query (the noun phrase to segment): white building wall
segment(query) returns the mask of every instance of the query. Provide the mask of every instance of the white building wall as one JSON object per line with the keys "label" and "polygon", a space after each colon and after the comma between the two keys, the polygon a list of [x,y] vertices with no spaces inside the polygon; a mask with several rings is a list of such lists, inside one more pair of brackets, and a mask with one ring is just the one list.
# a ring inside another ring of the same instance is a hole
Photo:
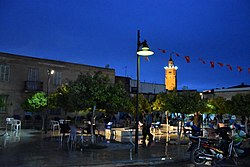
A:
{"label": "white building wall", "polygon": [[[148,83],[144,82],[140,82],[139,91],[139,93],[150,93],[157,94],[161,92],[165,92],[166,90],[165,91],[165,86],[164,84]],[[132,87],[136,87],[137,85],[137,81],[135,80],[130,80],[130,90]]]}

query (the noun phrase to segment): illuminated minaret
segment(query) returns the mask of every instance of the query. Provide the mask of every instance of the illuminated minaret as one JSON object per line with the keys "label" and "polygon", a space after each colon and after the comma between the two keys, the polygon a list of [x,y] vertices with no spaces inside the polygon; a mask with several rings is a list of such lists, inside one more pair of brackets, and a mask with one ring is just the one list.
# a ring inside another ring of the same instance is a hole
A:
{"label": "illuminated minaret", "polygon": [[177,88],[177,74],[176,72],[178,68],[177,66],[174,66],[174,60],[173,62],[171,55],[170,58],[168,62],[168,66],[164,67],[165,71],[165,84],[166,90],[176,90]]}

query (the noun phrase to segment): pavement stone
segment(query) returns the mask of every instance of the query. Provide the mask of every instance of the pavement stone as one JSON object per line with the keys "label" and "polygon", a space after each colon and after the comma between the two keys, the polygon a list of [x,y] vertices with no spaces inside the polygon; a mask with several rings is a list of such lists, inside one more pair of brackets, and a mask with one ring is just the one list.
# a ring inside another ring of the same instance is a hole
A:
{"label": "pavement stone", "polygon": [[[82,151],[73,147],[65,142],[61,143],[58,137],[50,137],[50,134],[45,135],[40,131],[28,129],[22,129],[19,133],[10,131],[8,136],[4,135],[0,136],[0,158],[1,166],[11,167],[12,166],[42,166],[46,167],[55,166],[123,166],[157,166],[158,164],[171,163],[179,161],[187,161],[190,155],[186,152],[187,148],[187,145],[181,145],[167,144],[164,136],[157,137],[154,142],[152,142],[150,147],[145,147],[139,144],[138,154],[135,154],[132,145],[128,143],[122,143],[105,141],[99,141],[98,145],[103,146],[102,149],[86,148]],[[2,131],[0,134],[5,134]]]}
{"label": "pavement stone", "polygon": [[[166,143],[166,135],[156,135],[155,138],[150,147],[145,147],[139,144],[138,154],[135,154],[132,145],[128,143],[123,143],[106,140],[98,140],[98,144],[99,148],[96,147],[86,148],[82,150],[70,146],[64,139],[64,143],[60,142],[59,137],[51,136],[50,132],[46,135],[42,132],[37,130],[27,129],[23,129],[19,132],[8,132],[8,136],[4,131],[0,131],[0,166],[3,167],[45,167],[64,167],[71,166],[79,167],[84,166],[113,167],[134,166],[138,167],[145,166],[186,166],[191,167],[195,166],[189,161],[189,153],[186,151],[188,146],[187,144],[188,138],[184,139],[181,145],[176,145],[175,136],[172,136],[170,142]],[[248,166],[250,162],[249,156],[240,159],[240,166]],[[250,148],[249,142],[245,142],[244,148]]]}

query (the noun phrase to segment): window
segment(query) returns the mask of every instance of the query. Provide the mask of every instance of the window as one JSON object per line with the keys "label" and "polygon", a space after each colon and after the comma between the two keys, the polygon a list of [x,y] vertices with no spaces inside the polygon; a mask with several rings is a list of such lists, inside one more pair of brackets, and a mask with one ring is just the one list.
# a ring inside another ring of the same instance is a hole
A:
{"label": "window", "polygon": [[9,65],[1,64],[0,65],[0,81],[9,81],[9,69],[10,69]]}
{"label": "window", "polygon": [[39,72],[37,68],[29,68],[28,71],[28,81],[38,81],[38,72]]}
{"label": "window", "polygon": [[7,100],[8,96],[6,95],[0,95],[0,113],[4,113],[7,112],[7,106],[6,103],[7,105]]}
{"label": "window", "polygon": [[53,75],[53,84],[56,85],[61,85],[62,83],[62,72],[55,72]]}

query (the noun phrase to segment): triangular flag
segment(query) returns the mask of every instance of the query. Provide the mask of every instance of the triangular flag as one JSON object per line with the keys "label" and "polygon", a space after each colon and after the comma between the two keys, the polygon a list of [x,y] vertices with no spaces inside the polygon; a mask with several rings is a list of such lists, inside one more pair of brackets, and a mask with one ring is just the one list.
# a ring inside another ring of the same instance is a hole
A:
{"label": "triangular flag", "polygon": [[149,59],[149,57],[145,57],[146,62],[147,61],[151,61]]}
{"label": "triangular flag", "polygon": [[217,63],[222,67],[224,66],[224,64],[220,62]]}
{"label": "triangular flag", "polygon": [[201,58],[198,59],[204,64],[206,64],[206,62]]}
{"label": "triangular flag", "polygon": [[177,53],[174,54],[178,57],[181,56]]}
{"label": "triangular flag", "polygon": [[227,64],[226,66],[232,71],[232,69],[231,65]]}
{"label": "triangular flag", "polygon": [[211,68],[214,68],[214,62],[212,61],[210,61]]}
{"label": "triangular flag", "polygon": [[166,53],[167,51],[163,49],[157,49],[159,50],[163,53]]}
{"label": "triangular flag", "polygon": [[171,54],[171,57],[174,53],[177,57],[181,56],[179,54],[175,52],[171,52],[170,56]]}
{"label": "triangular flag", "polygon": [[185,60],[186,58],[187,63],[190,63],[190,57],[188,56],[184,56]]}
{"label": "triangular flag", "polygon": [[174,54],[178,57],[180,56],[178,53],[174,52],[172,52],[171,55]]}
{"label": "triangular flag", "polygon": [[238,71],[241,72],[244,70],[239,66],[237,66]]}

